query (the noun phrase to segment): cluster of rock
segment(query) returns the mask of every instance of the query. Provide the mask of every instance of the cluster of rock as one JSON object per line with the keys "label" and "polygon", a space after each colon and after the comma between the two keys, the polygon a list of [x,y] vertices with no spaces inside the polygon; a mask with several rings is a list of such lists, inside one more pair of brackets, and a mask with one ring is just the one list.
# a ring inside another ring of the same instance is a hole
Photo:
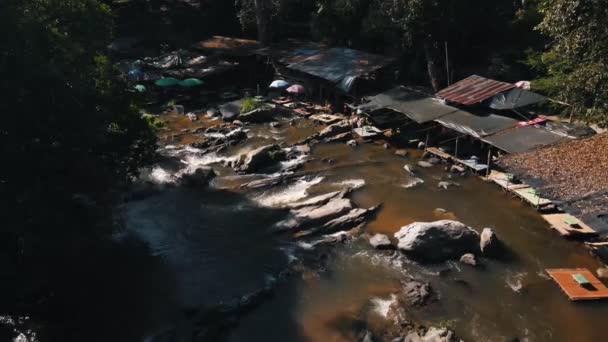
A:
{"label": "cluster of rock", "polygon": [[290,209],[286,218],[275,225],[275,230],[293,233],[296,237],[306,237],[318,234],[329,234],[340,231],[344,231],[356,228],[363,224],[375,214],[379,207],[377,206],[365,209],[356,207],[346,196],[352,191],[348,189],[314,197],[298,203],[289,204]]}
{"label": "cluster of rock", "polygon": [[395,301],[391,305],[387,313],[387,318],[392,324],[385,329],[367,331],[363,337],[362,341],[423,342],[456,342],[461,341],[454,332],[446,328],[432,327],[428,328],[417,323],[411,318],[410,309],[417,307],[422,307],[431,304],[437,300],[437,296],[430,284],[408,276],[402,280],[400,290],[394,294]]}
{"label": "cluster of rock", "polygon": [[491,228],[484,228],[481,234],[470,227],[460,222],[452,220],[441,220],[432,222],[416,222],[402,227],[394,236],[396,243],[392,242],[387,235],[377,234],[371,237],[369,241],[372,246],[379,249],[387,249],[396,248],[415,259],[425,262],[439,262],[451,259],[459,259],[464,263],[476,265],[475,255],[483,255],[489,257],[496,257],[500,256],[503,246]]}
{"label": "cluster of rock", "polygon": [[246,133],[242,128],[231,125],[223,125],[214,127],[206,128],[202,133],[201,140],[189,145],[193,147],[204,150],[203,153],[212,152],[219,152],[227,147],[235,145],[247,139],[248,137]]}

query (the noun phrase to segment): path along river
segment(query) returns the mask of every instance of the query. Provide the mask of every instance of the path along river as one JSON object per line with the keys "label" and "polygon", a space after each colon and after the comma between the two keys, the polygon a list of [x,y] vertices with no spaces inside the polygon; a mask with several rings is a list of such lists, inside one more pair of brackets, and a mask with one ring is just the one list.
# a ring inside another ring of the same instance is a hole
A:
{"label": "path along river", "polygon": [[[367,232],[393,234],[402,226],[417,221],[429,221],[447,218],[459,220],[479,231],[492,226],[513,255],[506,261],[482,260],[484,268],[474,268],[451,262],[434,265],[419,265],[398,253],[384,254],[373,251],[363,239],[329,249],[326,268],[320,272],[305,272],[280,283],[273,297],[242,318],[228,338],[233,341],[354,341],[358,322],[379,326],[389,324],[383,317],[401,278],[407,273],[429,282],[439,294],[439,302],[413,312],[418,320],[429,325],[447,325],[466,341],[577,341],[600,341],[605,339],[603,323],[608,314],[608,305],[599,303],[573,304],[545,274],[544,268],[585,267],[594,270],[600,266],[579,243],[566,241],[552,233],[537,212],[493,186],[473,176],[458,178],[460,186],[441,191],[436,184],[448,174],[439,166],[419,171],[424,183],[409,187],[413,180],[403,169],[405,163],[415,164],[420,151],[411,150],[408,158],[396,156],[394,151],[373,143],[352,148],[343,143],[317,144],[301,170],[311,171],[306,177],[262,191],[240,190],[238,186],[259,176],[237,176],[220,161],[259,146],[280,141],[292,143],[320,129],[305,119],[299,119],[294,127],[283,122],[277,129],[265,124],[247,125],[249,139],[217,155],[200,155],[197,150],[176,145],[163,148],[163,153],[176,156],[182,162],[172,165],[156,165],[146,176],[157,183],[172,183],[175,175],[205,165],[213,167],[219,175],[207,190],[172,187],[140,200],[128,202],[122,208],[126,228],[115,236],[118,243],[128,244],[141,240],[162,270],[162,276],[157,276],[158,268],[135,262],[125,281],[137,279],[142,288],[132,294],[147,305],[122,307],[123,316],[133,317],[131,336],[146,339],[168,330],[187,331],[184,312],[226,301],[262,287],[290,262],[315,251],[307,244],[284,238],[270,232],[269,227],[286,216],[285,211],[276,209],[283,204],[349,186],[357,188],[351,197],[361,208],[383,203],[382,211],[366,227]],[[189,126],[187,119],[171,116],[169,125],[175,132]],[[211,125],[215,122],[203,121],[197,125]],[[182,142],[192,141],[186,135]]]}

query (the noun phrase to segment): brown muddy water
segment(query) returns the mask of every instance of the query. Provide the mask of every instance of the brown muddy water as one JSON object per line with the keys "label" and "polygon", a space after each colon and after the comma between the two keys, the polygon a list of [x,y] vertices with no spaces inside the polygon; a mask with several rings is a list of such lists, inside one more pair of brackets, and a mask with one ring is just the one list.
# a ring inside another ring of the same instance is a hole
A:
{"label": "brown muddy water", "polygon": [[[466,341],[587,341],[605,341],[603,322],[608,313],[608,303],[570,303],[560,290],[544,273],[544,268],[585,267],[594,270],[601,265],[578,243],[564,240],[552,233],[536,211],[475,176],[454,178],[460,186],[441,191],[436,184],[447,177],[441,166],[417,171],[424,183],[411,186],[415,180],[402,169],[406,163],[415,164],[421,151],[411,150],[408,158],[395,156],[393,148],[386,150],[378,143],[369,143],[353,148],[341,143],[317,144],[302,168],[308,175],[271,189],[252,191],[240,190],[239,185],[264,175],[238,176],[220,162],[258,146],[279,142],[293,143],[321,129],[305,119],[299,119],[293,127],[284,122],[277,129],[265,124],[247,125],[249,140],[217,155],[201,155],[194,149],[179,145],[191,141],[192,137],[181,137],[174,146],[168,146],[163,152],[182,161],[177,165],[157,165],[145,176],[156,183],[171,183],[179,173],[205,165],[213,167],[219,174],[208,191],[170,187],[150,197],[123,206],[126,228],[116,239],[134,238],[144,242],[152,255],[158,257],[174,273],[165,282],[150,284],[151,288],[162,289],[176,304],[148,309],[146,322],[140,323],[142,340],[151,340],[162,331],[186,329],[181,313],[185,309],[203,308],[248,293],[273,281],[275,275],[290,262],[315,253],[325,253],[329,256],[325,270],[304,272],[279,284],[273,297],[242,319],[229,336],[230,341],[357,341],[358,326],[365,325],[380,328],[389,324],[384,316],[402,277],[407,274],[430,282],[441,298],[437,303],[411,312],[416,319],[429,325],[449,326]],[[402,226],[417,221],[457,219],[480,231],[483,227],[492,227],[509,249],[509,257],[501,261],[482,259],[483,267],[473,268],[454,262],[422,266],[397,252],[390,254],[373,251],[363,239],[317,252],[307,243],[271,233],[270,227],[286,216],[280,205],[348,186],[356,187],[352,198],[361,208],[383,203],[382,211],[366,226],[367,232],[393,234]],[[189,122],[179,121],[172,131],[193,127]],[[194,124],[205,126],[215,123],[204,121]],[[137,308],[132,308],[134,317],[138,316]]]}

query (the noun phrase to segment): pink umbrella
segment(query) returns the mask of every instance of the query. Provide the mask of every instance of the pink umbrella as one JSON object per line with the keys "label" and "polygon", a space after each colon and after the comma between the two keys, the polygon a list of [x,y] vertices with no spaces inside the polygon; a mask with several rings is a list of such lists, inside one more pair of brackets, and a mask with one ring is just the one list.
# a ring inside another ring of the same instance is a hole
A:
{"label": "pink umbrella", "polygon": [[295,94],[303,94],[305,90],[303,86],[298,84],[295,84],[287,88],[287,92]]}

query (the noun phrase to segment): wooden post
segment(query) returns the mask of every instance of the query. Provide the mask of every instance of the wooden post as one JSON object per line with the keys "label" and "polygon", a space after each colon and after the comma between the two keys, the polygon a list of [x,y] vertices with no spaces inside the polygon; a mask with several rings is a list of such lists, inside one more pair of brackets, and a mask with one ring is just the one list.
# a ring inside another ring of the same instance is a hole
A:
{"label": "wooden post", "polygon": [[459,138],[456,138],[455,143],[455,147],[454,158],[456,158],[457,160],[458,156],[458,144]]}
{"label": "wooden post", "polygon": [[427,130],[427,133],[425,143],[425,151],[428,147],[429,140],[430,130]]}
{"label": "wooden post", "polygon": [[491,147],[488,147],[488,156],[487,165],[486,174],[486,178],[488,177],[490,172],[491,156]]}

